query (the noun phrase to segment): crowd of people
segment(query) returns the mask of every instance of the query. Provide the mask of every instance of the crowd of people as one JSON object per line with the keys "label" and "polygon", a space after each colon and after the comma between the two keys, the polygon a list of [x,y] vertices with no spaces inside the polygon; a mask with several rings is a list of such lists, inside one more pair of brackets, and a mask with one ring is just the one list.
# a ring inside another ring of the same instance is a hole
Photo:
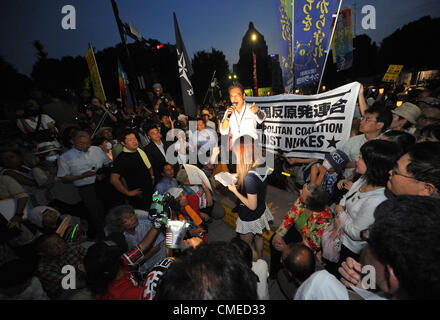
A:
{"label": "crowd of people", "polygon": [[[189,117],[159,83],[154,83],[151,95],[134,110],[128,110],[118,101],[102,101],[86,92],[73,102],[53,96],[33,96],[16,109],[12,122],[16,130],[0,147],[0,196],[2,201],[0,259],[0,299],[87,299],[112,300],[191,299],[269,299],[268,279],[276,279],[287,299],[304,300],[342,299],[430,299],[440,297],[440,274],[436,265],[440,258],[436,233],[440,225],[440,90],[396,87],[383,90],[360,87],[349,140],[339,149],[327,154],[324,159],[287,157],[277,154],[275,170],[292,173],[284,185],[287,190],[299,195],[270,240],[270,260],[265,261],[263,231],[272,229],[274,217],[266,204],[267,187],[275,173],[266,162],[266,152],[258,140],[258,131],[267,116],[256,104],[246,103],[243,87],[236,82],[229,89],[229,100],[223,104],[199,106],[196,117]],[[210,223],[225,216],[225,209],[220,200],[225,196],[235,199],[237,214],[236,237],[227,242],[209,239]],[[167,218],[186,222],[187,229],[180,249],[169,249],[165,235],[166,221],[158,213],[157,198],[166,195],[173,199]],[[225,187],[214,179],[214,174],[229,171],[232,183]],[[374,267],[374,277],[364,270]]]}

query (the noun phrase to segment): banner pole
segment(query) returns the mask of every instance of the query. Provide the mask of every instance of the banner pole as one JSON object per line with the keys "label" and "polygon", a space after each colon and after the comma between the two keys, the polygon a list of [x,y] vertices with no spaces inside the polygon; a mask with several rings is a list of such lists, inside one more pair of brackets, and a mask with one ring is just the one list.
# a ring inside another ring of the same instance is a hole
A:
{"label": "banner pole", "polygon": [[292,11],[291,26],[292,30],[291,39],[291,43],[292,57],[291,66],[293,75],[292,78],[292,86],[290,91],[292,91],[289,93],[294,93],[295,83],[295,67],[294,60],[295,54],[294,50],[295,46],[294,41],[294,36],[295,16],[295,2],[296,1],[292,0]]}
{"label": "banner pole", "polygon": [[337,12],[335,19],[335,21],[331,35],[327,49],[326,56],[323,68],[317,90],[316,94],[320,94],[319,93],[324,72],[325,72],[326,64],[328,57],[332,41],[333,36],[335,31],[338,18],[342,2],[342,0],[340,0]]}

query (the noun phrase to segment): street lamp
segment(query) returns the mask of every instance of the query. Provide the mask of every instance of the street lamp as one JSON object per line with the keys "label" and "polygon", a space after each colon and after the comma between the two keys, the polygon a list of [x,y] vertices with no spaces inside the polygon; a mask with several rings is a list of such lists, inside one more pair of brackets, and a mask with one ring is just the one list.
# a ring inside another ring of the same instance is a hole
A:
{"label": "street lamp", "polygon": [[252,48],[253,66],[253,75],[255,91],[255,96],[258,96],[258,92],[257,77],[257,70],[256,59],[256,55],[254,49],[255,43],[257,39],[257,36],[254,32],[251,36],[252,44]]}

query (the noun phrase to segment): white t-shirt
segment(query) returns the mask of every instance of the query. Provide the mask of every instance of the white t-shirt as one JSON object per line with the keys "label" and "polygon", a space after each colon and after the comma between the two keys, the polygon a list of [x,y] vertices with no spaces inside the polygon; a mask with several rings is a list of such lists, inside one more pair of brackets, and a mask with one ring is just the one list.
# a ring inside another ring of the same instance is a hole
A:
{"label": "white t-shirt", "polygon": [[326,270],[322,270],[314,273],[299,287],[295,295],[294,300],[349,300],[348,292],[346,288],[335,276],[331,274]]}
{"label": "white t-shirt", "polygon": [[[41,114],[41,123],[39,129],[42,130],[49,129],[48,124],[50,123],[54,123],[55,125],[55,120],[49,116],[45,114]],[[28,118],[24,120],[31,128],[35,130],[37,128],[38,118],[37,116],[35,120]],[[25,133],[27,133],[24,128],[20,120],[17,120],[17,124],[20,130],[21,130]]]}
{"label": "white t-shirt", "polygon": [[266,261],[262,259],[258,259],[257,261],[253,261],[252,264],[252,271],[258,276],[259,280],[257,284],[257,291],[259,300],[269,300],[268,280],[269,274],[269,270],[268,265]]}

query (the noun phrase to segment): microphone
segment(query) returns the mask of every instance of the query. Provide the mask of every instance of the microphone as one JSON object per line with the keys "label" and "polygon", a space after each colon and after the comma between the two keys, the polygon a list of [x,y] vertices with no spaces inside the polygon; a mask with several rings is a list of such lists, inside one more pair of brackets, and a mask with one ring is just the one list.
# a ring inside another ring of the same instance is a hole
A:
{"label": "microphone", "polygon": [[[231,107],[235,110],[237,105],[237,103],[233,103]],[[231,112],[227,118],[229,120],[232,114]]]}

